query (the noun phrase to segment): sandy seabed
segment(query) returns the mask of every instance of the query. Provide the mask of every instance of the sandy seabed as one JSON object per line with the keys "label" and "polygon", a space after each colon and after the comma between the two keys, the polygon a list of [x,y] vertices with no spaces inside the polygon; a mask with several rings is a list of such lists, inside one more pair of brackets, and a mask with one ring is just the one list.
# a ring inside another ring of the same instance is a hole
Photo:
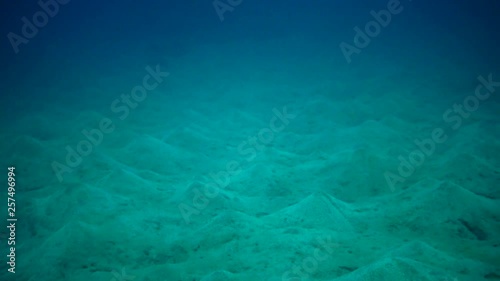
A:
{"label": "sandy seabed", "polygon": [[[373,58],[372,68],[340,64],[321,54],[291,59],[278,53],[266,58],[247,42],[241,46],[207,46],[181,58],[167,58],[169,76],[126,114],[112,110],[113,94],[87,103],[83,110],[73,109],[76,105],[48,102],[16,119],[0,137],[4,166],[15,165],[19,184],[18,192],[17,273],[19,280],[145,280],[153,281],[286,280],[385,281],[418,280],[500,280],[499,234],[500,230],[500,152],[497,91],[465,116],[454,110],[454,104],[462,104],[479,83],[477,76],[459,72],[453,65],[442,63],[441,75],[423,75],[415,65],[380,64]],[[69,166],[66,149],[86,151],[82,141],[89,140],[81,131],[85,130],[98,141],[87,155]],[[101,128],[103,120],[111,120],[113,129],[100,135],[94,129]],[[60,182],[53,168],[55,161],[70,170],[62,170]],[[133,81],[110,78],[110,82],[134,87]],[[135,71],[138,84],[147,71]],[[224,48],[238,48],[239,53],[223,52]]]}

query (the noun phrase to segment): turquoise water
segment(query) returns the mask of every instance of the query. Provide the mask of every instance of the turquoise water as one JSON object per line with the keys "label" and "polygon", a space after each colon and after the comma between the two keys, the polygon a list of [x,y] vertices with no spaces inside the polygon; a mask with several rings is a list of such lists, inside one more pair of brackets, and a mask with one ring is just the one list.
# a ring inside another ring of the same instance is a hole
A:
{"label": "turquoise water", "polygon": [[382,280],[463,281],[500,280],[500,142],[499,117],[500,107],[499,4],[495,1],[260,1],[238,0],[194,1],[44,1],[2,4],[2,73],[0,159],[4,191],[0,191],[4,221],[0,231],[2,259],[0,280],[191,281],[253,280],[279,281],[375,281]]}

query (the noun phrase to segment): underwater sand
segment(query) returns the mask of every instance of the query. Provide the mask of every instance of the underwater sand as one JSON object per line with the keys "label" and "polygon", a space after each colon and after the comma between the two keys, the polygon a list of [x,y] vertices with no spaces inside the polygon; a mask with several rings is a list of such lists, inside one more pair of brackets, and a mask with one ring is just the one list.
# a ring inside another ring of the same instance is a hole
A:
{"label": "underwater sand", "polygon": [[[429,69],[417,57],[403,63],[365,55],[364,60],[373,59],[372,68],[329,59],[328,53],[301,49],[302,56],[280,55],[280,46],[294,42],[268,41],[262,48],[249,42],[199,47],[180,57],[164,57],[158,62],[170,75],[123,119],[111,109],[112,101],[142,82],[146,65],[101,78],[102,85],[84,85],[66,99],[74,102],[70,105],[63,99],[42,99],[18,105],[31,109],[20,113],[0,136],[2,164],[16,166],[19,189],[18,193],[17,280],[68,280],[79,281],[142,280],[146,281],[299,280],[398,280],[500,280],[500,221],[499,100],[496,92],[454,130],[454,122],[443,121],[443,113],[475,92],[478,73],[444,61]],[[115,131],[103,135],[103,140],[59,181],[52,167],[54,161],[66,165],[66,146],[76,147],[85,137],[80,131],[98,128],[104,117],[112,120]],[[442,128],[447,137],[409,176],[391,186],[385,178],[388,172],[398,175],[399,156],[406,158],[419,147],[413,141],[430,138],[435,128]],[[47,92],[61,91],[63,85],[53,85]],[[78,75],[86,77],[84,68]]]}

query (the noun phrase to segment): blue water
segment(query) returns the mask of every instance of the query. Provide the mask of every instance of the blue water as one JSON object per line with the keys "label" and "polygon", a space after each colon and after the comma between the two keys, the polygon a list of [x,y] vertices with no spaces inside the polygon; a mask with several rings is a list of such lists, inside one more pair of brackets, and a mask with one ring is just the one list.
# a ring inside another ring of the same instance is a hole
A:
{"label": "blue water", "polygon": [[37,1],[2,1],[2,49],[0,159],[4,190],[0,192],[5,225],[0,232],[2,258],[0,280],[147,280],[151,281],[294,280],[383,280],[469,281],[500,280],[500,126],[500,52],[500,1],[464,1],[383,0],[371,1],[260,1],[238,0],[101,1],[43,0]]}

